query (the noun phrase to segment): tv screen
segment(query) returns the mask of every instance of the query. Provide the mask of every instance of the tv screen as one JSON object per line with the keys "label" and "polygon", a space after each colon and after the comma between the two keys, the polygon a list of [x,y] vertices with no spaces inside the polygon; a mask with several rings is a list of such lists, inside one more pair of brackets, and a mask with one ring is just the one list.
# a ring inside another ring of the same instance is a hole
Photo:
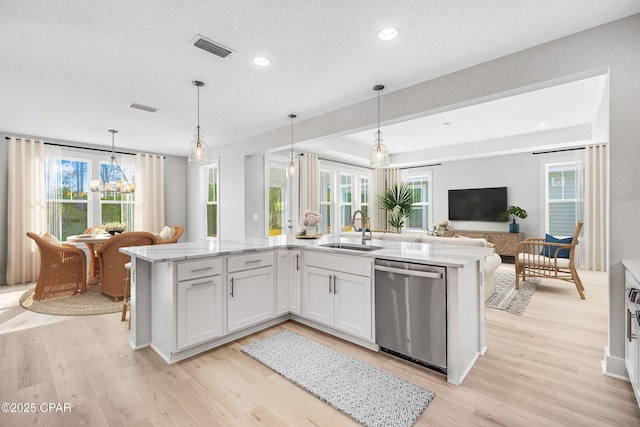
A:
{"label": "tv screen", "polygon": [[468,189],[449,190],[448,198],[449,208],[449,220],[480,221],[508,221],[508,218],[502,219],[498,215],[507,210],[507,187]]}

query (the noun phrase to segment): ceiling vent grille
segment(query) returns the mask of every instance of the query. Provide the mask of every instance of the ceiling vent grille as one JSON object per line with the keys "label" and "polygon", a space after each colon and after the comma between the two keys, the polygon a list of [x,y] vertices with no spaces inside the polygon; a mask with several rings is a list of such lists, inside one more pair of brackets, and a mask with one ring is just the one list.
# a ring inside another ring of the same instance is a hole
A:
{"label": "ceiling vent grille", "polygon": [[226,58],[230,54],[235,51],[218,43],[208,39],[198,34],[191,42],[194,46],[213,54],[222,58]]}
{"label": "ceiling vent grille", "polygon": [[137,109],[153,113],[157,111],[157,108],[152,107],[140,104],[135,103],[130,101],[129,106],[131,108]]}

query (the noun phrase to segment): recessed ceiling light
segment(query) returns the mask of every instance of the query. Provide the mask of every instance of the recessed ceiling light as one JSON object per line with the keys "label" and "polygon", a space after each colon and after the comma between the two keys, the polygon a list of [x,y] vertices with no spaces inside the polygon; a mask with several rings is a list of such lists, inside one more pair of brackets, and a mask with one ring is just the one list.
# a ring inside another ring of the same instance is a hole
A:
{"label": "recessed ceiling light", "polygon": [[387,27],[379,30],[377,33],[378,38],[382,40],[387,41],[392,40],[399,36],[400,32],[400,30],[396,27]]}
{"label": "recessed ceiling light", "polygon": [[263,67],[270,65],[271,61],[270,59],[266,57],[258,56],[253,59],[253,63],[256,65]]}
{"label": "recessed ceiling light", "polygon": [[548,126],[548,123],[544,122],[541,122],[537,124],[538,128],[543,128]]}

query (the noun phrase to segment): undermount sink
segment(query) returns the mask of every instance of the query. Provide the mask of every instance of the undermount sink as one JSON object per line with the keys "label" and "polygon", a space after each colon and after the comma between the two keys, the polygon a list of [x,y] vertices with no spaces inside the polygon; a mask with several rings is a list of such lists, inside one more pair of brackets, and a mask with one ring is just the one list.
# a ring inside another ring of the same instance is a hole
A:
{"label": "undermount sink", "polygon": [[322,244],[318,246],[337,249],[344,249],[360,251],[372,251],[382,249],[382,247],[378,246],[360,244],[340,243],[330,243],[326,244]]}

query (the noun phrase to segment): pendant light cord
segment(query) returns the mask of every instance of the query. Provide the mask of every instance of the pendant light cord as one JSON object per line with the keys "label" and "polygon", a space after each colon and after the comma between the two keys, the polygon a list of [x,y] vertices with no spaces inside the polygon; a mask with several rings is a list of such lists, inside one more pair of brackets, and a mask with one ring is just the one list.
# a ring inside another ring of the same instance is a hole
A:
{"label": "pendant light cord", "polygon": [[200,87],[201,86],[197,85],[197,131],[197,144],[200,144],[200,126],[199,124],[200,112],[199,103],[200,105],[199,97],[199,93]]}

